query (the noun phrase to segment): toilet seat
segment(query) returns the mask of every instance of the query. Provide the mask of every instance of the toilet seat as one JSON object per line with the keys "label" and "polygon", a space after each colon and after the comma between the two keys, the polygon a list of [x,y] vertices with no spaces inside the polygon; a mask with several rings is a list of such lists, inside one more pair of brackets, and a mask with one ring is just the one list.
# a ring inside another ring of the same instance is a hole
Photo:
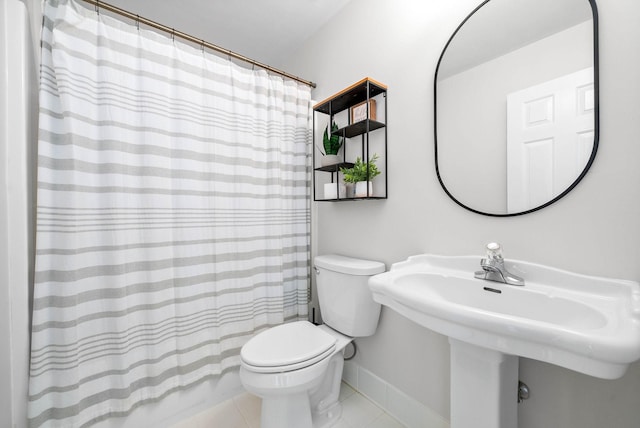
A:
{"label": "toilet seat", "polygon": [[292,371],[310,366],[332,355],[336,347],[337,339],[331,335],[307,321],[298,321],[277,326],[260,333],[251,339],[242,347],[241,354],[242,363],[249,370],[259,373],[272,373]]}

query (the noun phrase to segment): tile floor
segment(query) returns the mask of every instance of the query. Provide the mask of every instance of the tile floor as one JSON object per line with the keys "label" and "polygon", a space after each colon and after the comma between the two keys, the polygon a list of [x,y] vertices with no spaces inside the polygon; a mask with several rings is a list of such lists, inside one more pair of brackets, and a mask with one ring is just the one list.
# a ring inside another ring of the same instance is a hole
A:
{"label": "tile floor", "polygon": [[[260,428],[260,399],[248,393],[243,393],[191,418],[176,425],[172,428]],[[334,428],[401,428],[405,427],[365,397],[343,382],[341,386],[340,397],[343,407],[342,416]]]}

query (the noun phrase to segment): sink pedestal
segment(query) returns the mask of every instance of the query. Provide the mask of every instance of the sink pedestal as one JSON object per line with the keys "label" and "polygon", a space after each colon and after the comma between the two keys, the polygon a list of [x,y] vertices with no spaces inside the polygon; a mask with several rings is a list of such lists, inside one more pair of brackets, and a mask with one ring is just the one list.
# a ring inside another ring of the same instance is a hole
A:
{"label": "sink pedestal", "polygon": [[518,426],[517,413],[518,371],[518,357],[480,347],[454,339],[449,338],[451,353],[451,428],[513,428]]}

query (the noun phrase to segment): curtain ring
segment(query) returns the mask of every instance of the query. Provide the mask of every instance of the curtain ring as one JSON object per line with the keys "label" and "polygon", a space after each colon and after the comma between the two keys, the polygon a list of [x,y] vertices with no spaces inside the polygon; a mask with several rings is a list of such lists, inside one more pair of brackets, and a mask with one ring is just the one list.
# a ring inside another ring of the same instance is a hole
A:
{"label": "curtain ring", "polygon": [[140,30],[140,18],[138,14],[136,16],[136,27],[139,32]]}
{"label": "curtain ring", "polygon": [[201,49],[203,55],[205,52],[205,43],[204,39],[201,39]]}
{"label": "curtain ring", "polygon": [[171,37],[173,42],[175,42],[175,30],[176,29],[172,28]]}
{"label": "curtain ring", "polygon": [[95,11],[98,16],[100,13],[100,0],[96,0],[95,7]]}

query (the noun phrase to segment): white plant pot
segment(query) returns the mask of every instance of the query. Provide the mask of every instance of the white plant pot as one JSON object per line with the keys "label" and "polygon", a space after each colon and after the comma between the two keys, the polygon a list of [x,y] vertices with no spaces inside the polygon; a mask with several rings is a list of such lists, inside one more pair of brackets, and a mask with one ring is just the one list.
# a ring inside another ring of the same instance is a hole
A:
{"label": "white plant pot", "polygon": [[354,198],[355,196],[355,183],[347,183],[345,184],[346,188],[346,198]]}
{"label": "white plant pot", "polygon": [[346,186],[343,184],[338,184],[336,187],[336,183],[325,183],[324,186],[324,199],[337,199],[339,194],[339,198],[346,198]]}
{"label": "white plant pot", "polygon": [[340,160],[338,155],[325,155],[321,157],[321,166],[327,166],[336,164],[340,163]]}
{"label": "white plant pot", "polygon": [[[362,197],[373,196],[373,190],[372,181],[361,181],[355,183],[355,197],[357,198]],[[368,194],[367,191],[367,186],[368,188]]]}

